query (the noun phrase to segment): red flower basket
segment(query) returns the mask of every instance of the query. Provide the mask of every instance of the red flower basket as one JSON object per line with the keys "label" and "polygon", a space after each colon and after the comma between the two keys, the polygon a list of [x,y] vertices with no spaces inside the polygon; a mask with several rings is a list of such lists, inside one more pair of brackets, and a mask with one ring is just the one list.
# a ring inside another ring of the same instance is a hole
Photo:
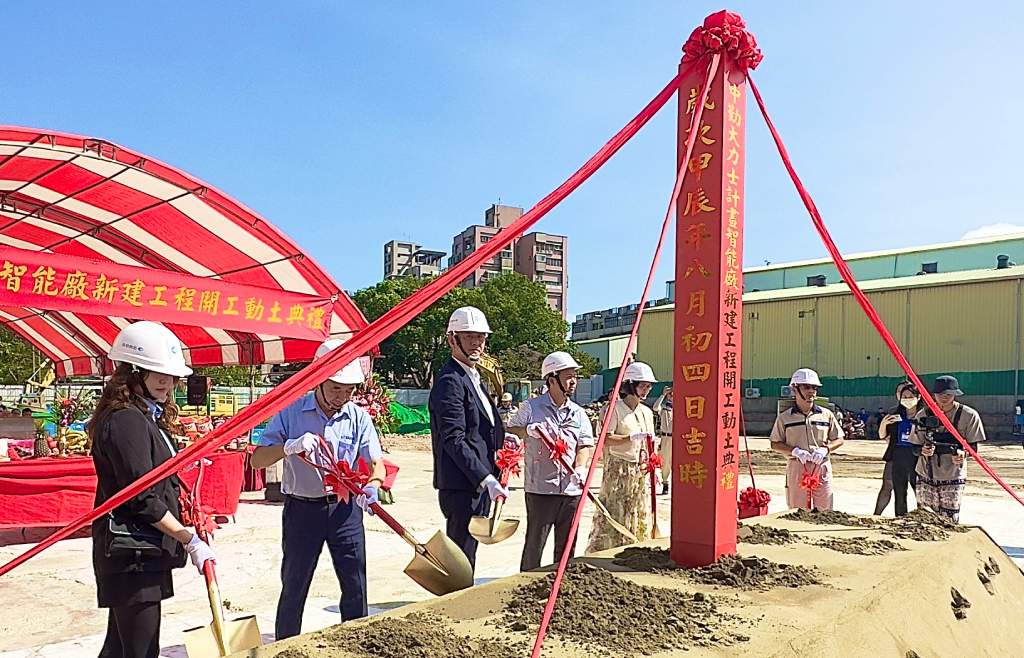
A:
{"label": "red flower basket", "polygon": [[738,517],[741,519],[765,515],[768,513],[768,505],[771,499],[770,494],[765,491],[749,487],[741,492],[738,504]]}

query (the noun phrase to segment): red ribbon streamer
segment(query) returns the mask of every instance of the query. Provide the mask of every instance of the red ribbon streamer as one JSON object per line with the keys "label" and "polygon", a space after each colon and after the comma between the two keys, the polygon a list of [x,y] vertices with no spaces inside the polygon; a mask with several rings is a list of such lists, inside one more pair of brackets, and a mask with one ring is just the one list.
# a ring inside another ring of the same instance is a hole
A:
{"label": "red ribbon streamer", "polygon": [[[680,162],[675,183],[652,262],[638,308],[637,315],[624,354],[631,354],[635,348],[637,335],[646,302],[650,292],[678,199],[687,171],[687,164],[691,158],[697,135],[695,127],[699,126],[710,89],[710,82],[717,70],[721,55],[716,53],[712,57],[689,130],[685,156]],[[544,612],[530,658],[539,658],[567,565],[572,551],[563,551]],[[594,449],[594,455],[600,455],[609,430],[613,414],[607,413]],[[627,364],[625,359],[619,368],[615,383],[609,397],[610,404],[616,404]],[[583,488],[582,497],[588,495],[598,459],[594,458],[591,464]],[[576,536],[585,506],[581,504],[577,507],[569,535]],[[689,68],[676,78],[676,86],[696,68],[700,59],[690,64]]]}
{"label": "red ribbon streamer", "polygon": [[747,79],[786,168],[799,193],[816,229],[839,271],[842,281],[847,284],[851,292],[895,358],[921,394],[922,398],[947,429],[986,472],[1018,502],[1024,506],[1024,500],[1006,484],[963,438],[934,400],[918,376],[860,287],[831,237],[812,198],[802,183],[795,170],[779,134],[769,116],[763,101],[753,80],[748,75]]}
{"label": "red ribbon streamer", "polygon": [[368,352],[397,331],[521,235],[582,184],[604,164],[658,112],[676,92],[684,75],[676,75],[650,103],[565,182],[538,203],[535,207],[459,263],[406,299],[333,351],[313,362],[207,435],[133,483],[88,514],[71,523],[22,554],[0,567],[1,576],[172,474],[184,465],[208,454],[235,438],[244,434],[283,409],[357,357]]}

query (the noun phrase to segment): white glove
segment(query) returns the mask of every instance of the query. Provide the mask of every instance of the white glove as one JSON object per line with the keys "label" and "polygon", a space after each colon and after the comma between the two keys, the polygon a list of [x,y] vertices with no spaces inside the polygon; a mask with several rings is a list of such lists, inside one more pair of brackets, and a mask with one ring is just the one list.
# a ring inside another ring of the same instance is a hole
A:
{"label": "white glove", "polygon": [[309,454],[315,453],[319,444],[319,437],[315,434],[308,432],[295,439],[291,439],[285,442],[283,447],[285,455],[293,455],[301,453]]}
{"label": "white glove", "polygon": [[630,440],[635,443],[636,442],[645,442],[650,435],[649,433],[637,433],[630,436]]}
{"label": "white glove", "polygon": [[828,459],[829,455],[829,449],[825,446],[816,448],[812,454],[811,453],[810,459],[814,464],[821,465]]}
{"label": "white glove", "polygon": [[570,483],[582,489],[585,483],[588,473],[588,467],[584,466],[578,466],[570,477]]}
{"label": "white glove", "polygon": [[379,503],[379,497],[378,488],[371,485],[368,485],[362,489],[362,494],[356,497],[356,503],[366,514],[373,516],[374,512],[370,506],[375,503]]}
{"label": "white glove", "polygon": [[492,475],[489,475],[482,481],[481,486],[486,487],[490,498],[493,502],[500,497],[508,498],[509,492],[507,488],[501,485],[499,481]]}
{"label": "white glove", "polygon": [[211,547],[195,533],[192,538],[185,548],[189,555],[192,564],[197,567],[199,572],[203,574],[203,566],[206,561],[211,561],[216,562],[216,555]]}
{"label": "white glove", "polygon": [[516,435],[511,433],[506,433],[504,438],[504,442],[509,443],[513,446],[513,449],[517,450],[521,447],[522,443],[522,439]]}
{"label": "white glove", "polygon": [[800,464],[806,464],[808,460],[812,457],[808,451],[801,448],[793,448],[792,452],[792,456],[797,459],[802,463]]}

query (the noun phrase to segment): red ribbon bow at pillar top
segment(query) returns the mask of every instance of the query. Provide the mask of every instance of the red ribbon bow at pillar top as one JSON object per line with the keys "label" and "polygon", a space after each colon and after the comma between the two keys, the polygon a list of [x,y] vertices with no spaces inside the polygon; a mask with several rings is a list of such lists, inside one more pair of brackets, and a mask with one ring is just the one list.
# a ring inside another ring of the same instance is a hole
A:
{"label": "red ribbon bow at pillar top", "polygon": [[738,14],[723,10],[708,17],[702,26],[695,28],[683,48],[686,58],[697,59],[711,53],[724,52],[736,62],[745,72],[756,68],[763,58],[754,36],[746,30],[746,23]]}

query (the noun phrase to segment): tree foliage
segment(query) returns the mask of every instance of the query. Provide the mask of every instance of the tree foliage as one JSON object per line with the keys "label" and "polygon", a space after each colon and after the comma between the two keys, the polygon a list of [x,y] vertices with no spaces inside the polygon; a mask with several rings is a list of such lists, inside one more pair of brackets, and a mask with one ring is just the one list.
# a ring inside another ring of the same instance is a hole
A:
{"label": "tree foliage", "polygon": [[[210,366],[208,367],[196,367],[195,372],[197,375],[210,377],[212,381],[212,386],[231,387],[246,387],[250,385],[250,366]],[[262,381],[261,373],[257,370],[256,377],[256,384],[260,385]]]}
{"label": "tree foliage", "polygon": [[22,385],[33,375],[37,364],[44,358],[27,341],[4,328],[0,332],[0,384]]}
{"label": "tree foliage", "polygon": [[[486,351],[499,360],[505,379],[539,379],[542,359],[552,351],[563,350],[570,352],[582,366],[581,376],[587,377],[601,369],[600,364],[592,357],[579,351],[565,340],[569,325],[559,313],[547,305],[544,283],[530,281],[519,273],[509,273],[488,280],[482,287],[474,289],[455,288],[380,345],[382,357],[375,365],[389,386],[429,387],[433,376],[452,354],[445,339],[448,318],[457,307],[474,305],[484,312],[493,331]],[[383,282],[355,293],[353,299],[370,321],[375,320],[426,284],[430,279],[406,278]]]}

